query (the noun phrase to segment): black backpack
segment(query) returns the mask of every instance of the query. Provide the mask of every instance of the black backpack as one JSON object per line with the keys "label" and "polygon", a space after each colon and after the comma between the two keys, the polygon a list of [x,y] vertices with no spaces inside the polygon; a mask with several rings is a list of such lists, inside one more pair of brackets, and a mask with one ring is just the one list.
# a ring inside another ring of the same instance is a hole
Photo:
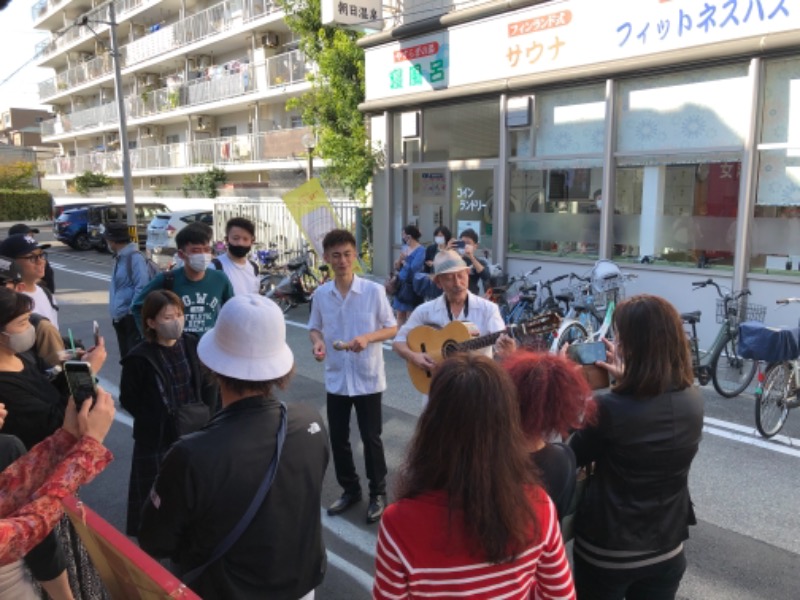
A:
{"label": "black backpack", "polygon": [[[224,271],[221,261],[215,257],[211,261],[215,268],[217,270],[221,272],[225,272]],[[248,259],[248,261],[251,265],[254,270],[255,277],[259,277],[260,274],[258,265],[253,261]]]}

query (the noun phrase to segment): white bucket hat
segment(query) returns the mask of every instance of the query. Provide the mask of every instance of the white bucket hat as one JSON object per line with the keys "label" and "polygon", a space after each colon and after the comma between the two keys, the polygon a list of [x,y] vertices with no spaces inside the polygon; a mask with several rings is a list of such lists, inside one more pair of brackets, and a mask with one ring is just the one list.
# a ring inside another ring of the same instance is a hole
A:
{"label": "white bucket hat", "polygon": [[469,267],[458,253],[452,250],[444,250],[436,254],[433,263],[433,277],[444,274],[457,272],[469,269]]}
{"label": "white bucket hat", "polygon": [[282,377],[291,371],[294,363],[293,353],[286,343],[286,326],[282,310],[271,300],[257,294],[247,294],[234,297],[223,306],[214,327],[203,335],[198,345],[198,356],[207,367],[221,375],[245,381],[268,381]]}

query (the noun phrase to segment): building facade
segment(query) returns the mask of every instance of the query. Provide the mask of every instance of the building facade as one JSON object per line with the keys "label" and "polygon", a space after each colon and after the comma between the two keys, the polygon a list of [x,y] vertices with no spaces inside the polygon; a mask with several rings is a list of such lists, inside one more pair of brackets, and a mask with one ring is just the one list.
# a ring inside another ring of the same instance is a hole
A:
{"label": "building facade", "polygon": [[[286,110],[286,101],[310,88],[306,77],[311,68],[299,51],[278,4],[270,0],[237,0],[188,2],[184,0],[114,0],[114,6],[133,185],[135,190],[179,189],[184,175],[203,172],[214,166],[225,169],[229,182],[294,185],[305,180],[306,149],[302,137],[310,133],[297,112]],[[115,92],[108,2],[82,2],[78,0],[39,0],[31,9],[35,28],[51,31],[51,38],[37,46],[38,66],[52,68],[55,75],[39,84],[40,101],[54,107],[55,116],[41,123],[42,140],[59,144],[59,155],[44,164],[48,188],[66,190],[71,180],[86,171],[99,172],[114,178],[122,178],[118,109]],[[76,18],[87,16],[85,25],[75,26]]]}
{"label": "building facade", "polygon": [[800,7],[783,0],[648,0],[640,2],[577,0],[460,5],[422,3],[398,12],[414,18],[387,20],[387,29],[361,40],[366,53],[367,93],[363,109],[372,120],[373,141],[384,146],[388,160],[374,183],[375,239],[391,239],[381,254],[376,247],[376,266],[388,270],[403,224],[416,221],[428,242],[436,225],[443,223],[456,232],[472,226],[494,259],[513,273],[541,264],[544,279],[566,272],[585,273],[597,258],[611,258],[638,276],[627,293],[650,292],[668,297],[680,310],[704,310],[701,334],[709,343],[717,326],[713,320],[716,298],[709,292],[691,294],[692,282],[710,277],[726,286],[751,288],[754,302],[771,305],[767,322],[795,324],[798,315],[774,310],[774,299],[796,295],[800,259]]}

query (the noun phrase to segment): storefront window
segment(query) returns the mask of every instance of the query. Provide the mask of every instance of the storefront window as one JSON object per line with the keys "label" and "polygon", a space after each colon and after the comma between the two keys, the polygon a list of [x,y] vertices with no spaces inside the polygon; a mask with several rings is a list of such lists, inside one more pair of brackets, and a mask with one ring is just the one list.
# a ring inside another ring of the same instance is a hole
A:
{"label": "storefront window", "polygon": [[617,169],[612,237],[613,255],[617,260],[652,261],[658,264],[707,268],[714,267],[731,268],[733,263],[741,165],[738,161],[712,163],[704,162],[689,164],[661,164],[621,167]]}
{"label": "storefront window", "polygon": [[494,189],[494,169],[481,169],[477,170],[452,171],[451,202],[453,218],[453,234],[458,235],[467,228],[475,231],[479,238],[479,248],[482,254],[491,250],[493,230],[492,213]]}
{"label": "storefront window", "polygon": [[422,160],[426,162],[435,162],[453,160],[487,158],[497,158],[499,151],[500,117],[499,99],[444,106],[423,109],[422,124],[423,133],[422,140]]}
{"label": "storefront window", "polygon": [[527,162],[513,163],[510,170],[509,222],[509,253],[529,253],[592,258],[596,258],[598,254],[600,215],[593,195],[602,188],[602,168],[598,162],[594,164],[584,164],[577,166],[545,165]]}
{"label": "storefront window", "polygon": [[800,275],[800,125],[800,61],[796,58],[769,60],[765,65],[764,80],[764,93],[756,202],[755,217],[751,241],[751,260],[750,267],[753,272],[777,273],[789,275]]}

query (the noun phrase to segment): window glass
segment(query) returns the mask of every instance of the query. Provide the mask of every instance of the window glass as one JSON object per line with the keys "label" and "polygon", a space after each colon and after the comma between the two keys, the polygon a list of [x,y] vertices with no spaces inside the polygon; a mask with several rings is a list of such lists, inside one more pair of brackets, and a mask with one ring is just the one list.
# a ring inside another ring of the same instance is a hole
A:
{"label": "window glass", "polygon": [[220,137],[229,137],[237,135],[237,130],[236,126],[229,126],[227,127],[220,127]]}
{"label": "window glass", "polygon": [[509,222],[509,253],[535,253],[592,258],[597,256],[599,237],[600,215],[593,196],[601,188],[603,171],[599,159],[596,163],[548,165],[530,162],[513,163],[510,171]]}
{"label": "window glass", "polygon": [[422,124],[423,161],[428,162],[477,158],[496,158],[499,152],[500,116],[499,99],[428,108],[423,109]]}
{"label": "window glass", "polygon": [[583,87],[537,94],[535,100],[536,126],[535,155],[539,157],[548,156],[562,156],[566,154],[602,154],[605,134],[605,89],[603,85]]}
{"label": "window glass", "polygon": [[658,150],[724,147],[741,147],[747,134],[750,97],[746,63],[708,69],[701,69],[622,81],[619,87],[619,115],[617,149],[622,153]]}
{"label": "window glass", "polygon": [[751,240],[751,257],[750,268],[752,272],[800,276],[800,206],[767,206],[757,205],[755,211],[755,216]]}

